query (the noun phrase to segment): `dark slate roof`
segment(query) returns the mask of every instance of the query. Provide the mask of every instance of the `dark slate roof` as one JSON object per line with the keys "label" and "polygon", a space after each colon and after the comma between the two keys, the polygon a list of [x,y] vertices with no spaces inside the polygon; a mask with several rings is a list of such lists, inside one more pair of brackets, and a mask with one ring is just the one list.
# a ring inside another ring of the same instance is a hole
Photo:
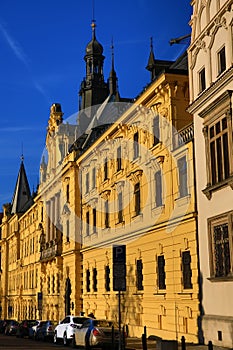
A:
{"label": "dark slate roof", "polygon": [[30,189],[26,173],[23,161],[22,160],[20,167],[16,183],[14,194],[13,196],[11,206],[12,204],[11,214],[19,213],[23,213],[24,212],[32,205],[33,201],[31,195]]}

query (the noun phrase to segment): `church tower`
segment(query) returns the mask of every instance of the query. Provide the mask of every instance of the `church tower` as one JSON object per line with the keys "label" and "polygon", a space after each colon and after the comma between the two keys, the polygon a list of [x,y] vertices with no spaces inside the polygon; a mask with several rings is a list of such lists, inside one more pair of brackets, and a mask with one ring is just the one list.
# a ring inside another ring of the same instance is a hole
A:
{"label": "church tower", "polygon": [[95,30],[96,26],[94,20],[91,25],[92,27],[92,40],[87,44],[86,49],[86,54],[84,58],[86,65],[86,76],[82,82],[79,94],[81,98],[81,103],[79,109],[83,110],[87,108],[91,108],[91,116],[93,116],[95,112],[96,108],[94,106],[101,104],[106,99],[109,94],[109,90],[108,85],[104,80],[103,69],[103,65],[105,57],[103,55],[103,48],[101,44],[97,41],[96,36]]}

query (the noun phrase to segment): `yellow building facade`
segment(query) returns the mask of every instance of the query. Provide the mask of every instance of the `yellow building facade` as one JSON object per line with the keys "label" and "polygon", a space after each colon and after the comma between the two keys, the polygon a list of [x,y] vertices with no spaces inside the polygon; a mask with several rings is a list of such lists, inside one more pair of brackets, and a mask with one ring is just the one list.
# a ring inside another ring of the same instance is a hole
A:
{"label": "yellow building facade", "polygon": [[[113,264],[112,253],[114,245],[126,245],[126,291],[121,292],[121,319],[130,336],[139,336],[143,331],[143,327],[147,326],[147,335],[155,335],[164,339],[179,339],[184,335],[187,341],[197,343],[199,339],[199,276],[197,230],[197,220],[193,150],[193,131],[192,118],[186,111],[189,101],[187,69],[183,68],[187,56],[183,56],[176,62],[156,61],[151,50],[147,68],[151,73],[151,82],[132,103],[120,98],[117,88],[117,80],[113,65],[110,75],[109,97],[106,83],[95,86],[94,72],[102,78],[103,52],[102,46],[97,42],[93,25],[93,37],[87,47],[85,59],[88,64],[86,80],[82,83],[80,91],[85,110],[80,112],[78,126],[64,122],[60,104],[52,104],[46,136],[46,147],[40,167],[40,183],[37,192],[31,197],[22,160],[12,205],[5,205],[1,228],[1,271],[0,276],[1,318],[29,319],[33,318],[61,320],[66,314],[92,313],[96,316],[118,320],[118,293],[113,288]],[[91,108],[88,115],[88,104],[98,96],[100,104],[99,108]],[[96,49],[99,61],[95,61]]]}
{"label": "yellow building facade", "polygon": [[199,297],[196,216],[193,158],[193,129],[191,116],[185,112],[188,102],[188,77],[171,72],[161,74],[112,126],[77,159],[82,190],[82,243],[83,271],[83,309],[87,315],[92,311],[96,317],[105,317],[118,320],[118,294],[113,289],[113,266],[112,255],[113,245],[126,245],[126,291],[121,294],[121,321],[126,325],[130,335],[136,336],[142,333],[143,327],[147,326],[148,335],[156,335],[165,339],[179,339],[183,334],[188,341],[198,342]]}

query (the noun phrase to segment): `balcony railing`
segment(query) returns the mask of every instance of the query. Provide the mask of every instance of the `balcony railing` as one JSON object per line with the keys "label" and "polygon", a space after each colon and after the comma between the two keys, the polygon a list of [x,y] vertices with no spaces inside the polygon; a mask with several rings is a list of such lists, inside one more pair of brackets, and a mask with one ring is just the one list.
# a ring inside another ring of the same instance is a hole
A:
{"label": "balcony railing", "polygon": [[173,149],[176,149],[189,142],[194,139],[194,128],[193,124],[191,124],[186,127],[175,133],[174,132],[173,141]]}
{"label": "balcony railing", "polygon": [[45,261],[50,260],[57,256],[61,254],[62,249],[62,245],[61,242],[58,242],[57,239],[55,239],[40,245],[40,249],[41,253],[40,255],[40,259],[41,261]]}

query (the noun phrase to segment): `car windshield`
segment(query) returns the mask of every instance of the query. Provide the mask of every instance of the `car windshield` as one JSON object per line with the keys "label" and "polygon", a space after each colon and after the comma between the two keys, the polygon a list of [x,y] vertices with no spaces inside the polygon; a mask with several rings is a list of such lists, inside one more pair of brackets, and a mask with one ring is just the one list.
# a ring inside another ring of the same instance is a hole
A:
{"label": "car windshield", "polygon": [[83,324],[85,320],[89,319],[88,318],[82,317],[74,317],[73,320],[74,323],[77,324]]}
{"label": "car windshield", "polygon": [[117,327],[117,326],[113,321],[103,320],[94,320],[93,324],[95,325],[93,326],[100,327],[113,327],[111,326]]}

